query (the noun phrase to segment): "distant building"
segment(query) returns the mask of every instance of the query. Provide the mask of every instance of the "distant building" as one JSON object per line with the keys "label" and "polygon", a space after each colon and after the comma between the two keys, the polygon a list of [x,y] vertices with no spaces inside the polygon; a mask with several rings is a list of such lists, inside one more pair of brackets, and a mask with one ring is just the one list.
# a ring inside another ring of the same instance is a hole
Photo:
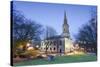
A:
{"label": "distant building", "polygon": [[65,53],[69,52],[73,50],[73,44],[71,38],[70,39],[69,27],[66,16],[66,11],[64,14],[64,22],[62,26],[62,29],[63,31],[61,35],[53,36],[54,37],[49,37],[41,41],[40,51],[41,50],[42,52],[46,52],[50,53],[48,52],[53,53]]}

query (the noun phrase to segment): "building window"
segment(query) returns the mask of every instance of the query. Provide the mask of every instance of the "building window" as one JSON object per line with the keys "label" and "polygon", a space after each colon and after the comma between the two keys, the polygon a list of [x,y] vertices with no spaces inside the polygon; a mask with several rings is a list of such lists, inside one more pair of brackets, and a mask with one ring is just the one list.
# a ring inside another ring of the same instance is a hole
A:
{"label": "building window", "polygon": [[62,50],[60,48],[60,53],[62,53]]}
{"label": "building window", "polygon": [[62,41],[60,39],[60,45],[62,45]]}
{"label": "building window", "polygon": [[54,41],[54,45],[56,45],[56,41]]}
{"label": "building window", "polygon": [[54,49],[55,51],[55,46]]}
{"label": "building window", "polygon": [[48,48],[45,49],[48,50]]}
{"label": "building window", "polygon": [[47,42],[47,46],[49,43],[50,42]]}
{"label": "building window", "polygon": [[50,42],[50,46],[52,43],[53,42]]}
{"label": "building window", "polygon": [[45,46],[47,43],[48,42],[45,42]]}
{"label": "building window", "polygon": [[53,40],[51,43],[52,46],[53,42]]}

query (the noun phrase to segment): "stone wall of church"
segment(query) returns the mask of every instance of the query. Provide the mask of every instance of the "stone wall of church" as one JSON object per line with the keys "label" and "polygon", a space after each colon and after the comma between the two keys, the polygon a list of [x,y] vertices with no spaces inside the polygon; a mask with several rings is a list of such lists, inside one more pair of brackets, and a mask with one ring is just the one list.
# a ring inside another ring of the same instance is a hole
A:
{"label": "stone wall of church", "polygon": [[74,47],[73,46],[72,40],[68,38],[64,38],[65,40],[65,53],[72,51]]}

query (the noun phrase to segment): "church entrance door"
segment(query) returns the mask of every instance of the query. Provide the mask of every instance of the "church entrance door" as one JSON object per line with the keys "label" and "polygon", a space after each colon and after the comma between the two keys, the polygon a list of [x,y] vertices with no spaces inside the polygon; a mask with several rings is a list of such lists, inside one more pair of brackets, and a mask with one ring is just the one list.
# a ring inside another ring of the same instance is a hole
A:
{"label": "church entrance door", "polygon": [[60,53],[62,53],[62,50],[60,48]]}

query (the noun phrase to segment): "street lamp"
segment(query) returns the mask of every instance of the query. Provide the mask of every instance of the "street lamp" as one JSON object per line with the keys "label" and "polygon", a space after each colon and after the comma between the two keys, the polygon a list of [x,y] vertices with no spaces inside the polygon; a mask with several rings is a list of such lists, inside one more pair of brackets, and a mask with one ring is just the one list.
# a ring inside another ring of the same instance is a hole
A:
{"label": "street lamp", "polygon": [[31,46],[30,45],[30,43],[27,43],[27,47]]}

